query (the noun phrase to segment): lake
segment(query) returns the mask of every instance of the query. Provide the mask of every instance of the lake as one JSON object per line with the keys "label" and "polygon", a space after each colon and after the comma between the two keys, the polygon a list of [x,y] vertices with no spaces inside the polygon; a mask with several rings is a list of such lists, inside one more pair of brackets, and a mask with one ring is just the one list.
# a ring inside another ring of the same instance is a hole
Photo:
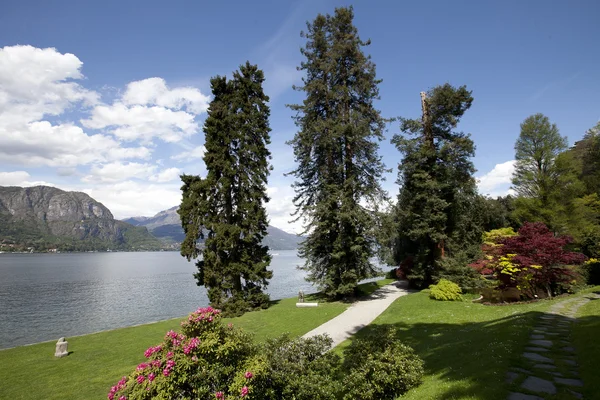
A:
{"label": "lake", "polygon": [[[209,305],[205,288],[197,286],[192,274],[197,270],[193,262],[188,262],[177,252],[137,252],[131,253],[16,254],[0,254],[0,348],[5,348],[105,330],[185,316],[199,307]],[[272,300],[295,296],[300,289],[308,293],[316,290],[304,280],[305,272],[295,269],[304,262],[294,251],[275,251],[270,269],[274,272],[268,288]]]}

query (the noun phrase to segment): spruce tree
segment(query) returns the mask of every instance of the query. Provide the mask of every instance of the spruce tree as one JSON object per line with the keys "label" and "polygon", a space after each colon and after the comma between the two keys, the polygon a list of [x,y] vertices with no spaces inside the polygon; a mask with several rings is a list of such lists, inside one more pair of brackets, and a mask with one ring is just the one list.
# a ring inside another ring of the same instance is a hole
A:
{"label": "spruce tree", "polygon": [[399,166],[398,182],[400,189],[396,206],[396,225],[398,230],[394,242],[394,257],[397,263],[402,266],[412,284],[418,287],[425,287],[437,278],[442,267],[441,260],[448,251],[455,251],[479,240],[481,229],[470,222],[472,208],[476,203],[477,195],[476,182],[472,175],[475,171],[470,158],[474,156],[475,147],[468,134],[454,131],[463,115],[470,107],[473,99],[466,87],[455,88],[447,84],[433,88],[427,93],[421,93],[423,113],[422,119],[401,119],[401,129],[405,136],[396,134],[392,141],[404,157]]}
{"label": "spruce tree", "polygon": [[295,123],[299,129],[292,141],[297,168],[290,173],[296,177],[294,185],[296,193],[294,201],[298,218],[306,222],[307,239],[302,243],[299,254],[307,260],[302,269],[308,271],[308,280],[314,283],[330,297],[342,297],[354,294],[358,281],[376,275],[377,269],[369,260],[374,254],[373,239],[374,213],[364,206],[375,204],[384,197],[379,183],[385,168],[378,154],[378,141],[382,139],[385,121],[373,104],[379,95],[375,66],[362,51],[370,42],[361,40],[353,23],[353,8],[336,8],[334,15],[318,15],[302,34],[307,40],[306,45],[301,51],[305,58],[298,69],[305,72],[302,86],[294,88],[306,94],[303,103],[289,106],[296,112]]}
{"label": "spruce tree", "polygon": [[270,154],[267,147],[270,141],[268,96],[263,93],[264,74],[258,67],[247,62],[235,72],[231,80],[218,76],[210,80],[213,97],[204,126],[206,152],[204,156],[207,172],[206,178],[183,174],[183,198],[179,213],[186,236],[181,248],[181,254],[189,260],[202,257],[197,263],[198,271],[195,275],[198,284],[207,288],[211,305],[221,309],[228,315],[237,315],[256,307],[268,307],[269,296],[263,292],[273,272],[266,269],[272,260],[267,247],[260,244],[267,233],[268,222],[264,204],[269,200],[266,193]]}

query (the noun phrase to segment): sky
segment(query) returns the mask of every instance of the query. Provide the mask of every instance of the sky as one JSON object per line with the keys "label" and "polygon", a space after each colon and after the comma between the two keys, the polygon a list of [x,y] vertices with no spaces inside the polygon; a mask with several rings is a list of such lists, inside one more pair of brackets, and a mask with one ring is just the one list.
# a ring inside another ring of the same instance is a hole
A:
{"label": "sky", "polygon": [[[306,44],[300,33],[319,13],[332,15],[336,7],[352,5],[360,38],[372,40],[364,50],[376,65],[381,98],[374,103],[384,117],[420,118],[420,93],[440,84],[466,85],[475,99],[457,129],[471,134],[477,148],[474,160],[480,193],[495,196],[509,194],[514,162],[514,147],[523,119],[535,113],[545,113],[572,145],[600,120],[600,23],[600,4],[597,0],[557,1],[343,1],[339,0],[301,1],[111,1],[55,1],[3,0],[0,4],[0,186],[52,185],[66,190],[83,191],[108,207],[117,219],[151,215],[180,203],[180,173],[205,175],[203,124],[211,97],[209,79],[215,75],[229,75],[247,60],[265,71],[265,92],[270,96],[273,167],[268,186],[271,201],[266,205],[272,225],[290,232],[300,232],[300,223],[290,223],[293,207],[293,177],[284,175],[295,167],[292,149],[286,143],[297,131],[287,104],[300,103],[304,96],[291,87],[302,83],[302,73],[295,68],[304,60],[299,50]],[[398,194],[397,166],[402,156],[389,141],[399,130],[398,122],[389,124],[385,140],[380,143],[380,155],[391,170],[382,185],[393,199]]]}

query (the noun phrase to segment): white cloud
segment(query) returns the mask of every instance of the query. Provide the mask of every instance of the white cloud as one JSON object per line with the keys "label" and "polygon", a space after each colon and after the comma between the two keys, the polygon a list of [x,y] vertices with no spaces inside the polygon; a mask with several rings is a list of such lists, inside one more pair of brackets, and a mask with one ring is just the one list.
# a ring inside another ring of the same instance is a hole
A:
{"label": "white cloud", "polygon": [[76,106],[85,108],[98,102],[99,95],[95,92],[86,89],[74,81],[83,79],[80,69],[83,63],[73,54],[62,54],[53,48],[40,49],[30,46],[8,46],[0,49],[0,161],[21,165],[41,165],[71,167],[84,164],[127,158],[144,158],[150,156],[150,151],[144,147],[123,149],[114,139],[104,135],[87,135],[81,128],[70,122],[55,124],[42,119],[47,116],[60,116],[66,111]]}
{"label": "white cloud", "polygon": [[301,221],[291,222],[295,217],[290,216],[295,211],[295,207],[293,203],[293,199],[295,195],[293,188],[290,186],[279,186],[277,187],[268,187],[267,190],[268,195],[271,199],[266,205],[267,212],[270,225],[271,225],[290,233],[302,233],[303,229]]}
{"label": "white cloud", "polygon": [[11,172],[0,172],[0,186],[15,186],[22,187],[41,186],[39,185],[48,186],[56,186],[55,184],[43,181],[30,181],[27,179],[31,178],[30,174],[25,171],[15,171]]}
{"label": "white cloud", "polygon": [[509,194],[514,194],[510,187],[512,177],[515,167],[515,160],[511,160],[500,164],[495,165],[493,169],[484,175],[477,178],[478,189],[481,194],[493,197],[502,196]]}
{"label": "white cloud", "polygon": [[141,140],[146,143],[151,142],[155,137],[167,142],[177,142],[198,132],[200,126],[194,121],[195,115],[184,111],[175,111],[167,108],[156,106],[144,106],[140,105],[128,106],[118,102],[110,106],[102,105],[94,108],[89,119],[84,119],[80,121],[86,128],[99,129],[109,128],[108,132],[125,141]]}
{"label": "white cloud", "polygon": [[110,209],[116,219],[122,219],[134,216],[151,216],[181,203],[181,192],[179,188],[180,184],[148,184],[131,180],[108,185],[101,185],[82,190],[93,198],[101,202]]}
{"label": "white cloud", "polygon": [[149,177],[149,180],[161,183],[168,182],[176,180],[179,180],[180,176],[182,173],[181,169],[175,168],[169,168],[163,171],[162,171],[155,175]]}
{"label": "white cloud", "polygon": [[156,167],[152,165],[132,162],[125,163],[119,162],[115,162],[106,164],[93,166],[90,170],[90,174],[84,177],[81,181],[88,182],[113,183],[133,178],[146,179],[155,171]]}
{"label": "white cloud", "polygon": [[197,88],[189,87],[182,87],[169,89],[164,79],[156,77],[129,83],[123,98],[123,102],[128,105],[157,105],[162,107],[180,110],[184,108],[195,114],[206,113],[210,101],[210,97],[203,94]]}
{"label": "white cloud", "polygon": [[89,119],[82,119],[81,123],[86,127],[94,129],[105,129],[110,133],[122,140],[129,141],[141,140],[147,143],[156,138],[166,142],[177,142],[198,132],[199,126],[195,119],[197,115],[206,112],[211,98],[201,93],[199,89],[191,87],[179,87],[170,89],[162,78],[155,77],[129,83],[123,96],[111,105],[99,105],[94,108]]}
{"label": "white cloud", "polygon": [[0,186],[17,186],[24,181],[26,181],[31,175],[25,171],[15,171],[13,172],[0,172]]}
{"label": "white cloud", "polygon": [[53,48],[42,49],[29,46],[7,46],[0,49],[0,126],[11,126],[15,124],[21,124],[41,119],[45,115],[60,115],[74,103],[82,102],[86,105],[94,105],[98,100],[98,93],[84,88],[73,80],[83,79],[80,69],[83,63],[73,54],[62,54]]}
{"label": "white cloud", "polygon": [[11,129],[0,125],[0,161],[21,165],[34,166],[39,166],[43,165],[61,167],[72,167],[97,162],[102,162],[127,158],[146,158],[150,156],[150,150],[145,147],[124,148],[115,140],[107,136],[99,134],[88,136],[80,127],[70,124],[53,125],[47,121],[35,121]]}
{"label": "white cloud", "polygon": [[200,159],[204,156],[206,149],[204,146],[198,146],[188,151],[185,151],[181,153],[171,157],[171,159],[176,160],[182,160],[187,161],[196,159]]}

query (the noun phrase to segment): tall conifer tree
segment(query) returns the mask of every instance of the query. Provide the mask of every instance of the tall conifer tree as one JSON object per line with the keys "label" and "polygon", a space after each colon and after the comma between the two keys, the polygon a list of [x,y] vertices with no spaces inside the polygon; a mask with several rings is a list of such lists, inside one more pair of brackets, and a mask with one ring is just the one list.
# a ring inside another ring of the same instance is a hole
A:
{"label": "tall conifer tree", "polygon": [[436,278],[441,268],[440,261],[448,250],[464,247],[471,241],[478,241],[481,235],[480,227],[473,226],[470,222],[470,210],[476,202],[477,191],[475,179],[471,175],[476,171],[470,158],[474,156],[475,146],[469,135],[454,131],[465,111],[469,109],[473,100],[471,93],[464,86],[457,89],[446,83],[422,94],[423,115],[421,119],[402,119],[401,129],[405,136],[395,135],[392,141],[404,156],[399,168],[398,182],[401,186],[396,207],[396,220],[398,231],[395,241],[394,250],[396,262],[406,267],[409,279],[413,285],[420,287],[426,286]]}
{"label": "tall conifer tree", "polygon": [[[207,172],[207,177],[183,175],[183,198],[179,213],[186,236],[180,251],[188,260],[202,256],[197,263],[198,271],[195,275],[198,285],[206,286],[211,304],[229,314],[240,314],[249,309],[268,306],[269,297],[263,291],[272,275],[272,271],[267,270],[271,257],[268,253],[268,248],[260,243],[267,233],[268,222],[264,204],[269,200],[266,193],[270,154],[267,147],[270,141],[268,96],[263,93],[264,74],[257,66],[247,63],[234,73],[232,81],[219,76],[211,79],[213,97],[204,126],[206,152],[204,156]],[[203,246],[198,242],[204,239]]]}
{"label": "tall conifer tree", "polygon": [[359,280],[372,276],[378,271],[369,260],[374,254],[372,229],[374,214],[363,205],[376,203],[384,197],[379,183],[385,168],[378,154],[378,141],[382,139],[385,121],[373,104],[379,95],[375,66],[362,50],[370,42],[361,40],[353,23],[353,8],[337,8],[334,15],[318,15],[302,34],[308,41],[301,52],[306,58],[298,69],[304,71],[303,86],[294,88],[305,93],[304,103],[290,106],[296,112],[295,121],[299,130],[292,141],[297,167],[292,173],[295,179],[297,217],[305,220],[308,236],[301,246],[300,255],[307,260],[303,268],[308,272],[308,280],[315,283],[330,297],[341,297],[353,294]]}

